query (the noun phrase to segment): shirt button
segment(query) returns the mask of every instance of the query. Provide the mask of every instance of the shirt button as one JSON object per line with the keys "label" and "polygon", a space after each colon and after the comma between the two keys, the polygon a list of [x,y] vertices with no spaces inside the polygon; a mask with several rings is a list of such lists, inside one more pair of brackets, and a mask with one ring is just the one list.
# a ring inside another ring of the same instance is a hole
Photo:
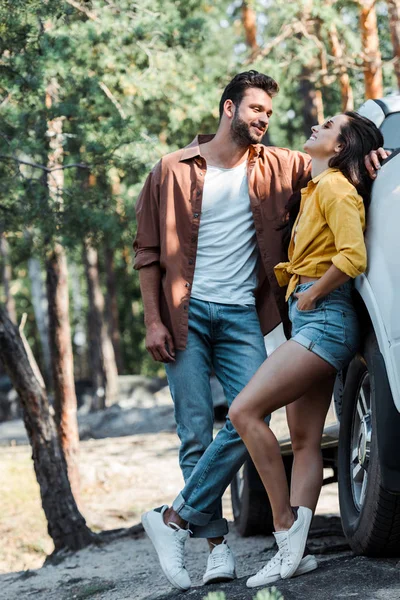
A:
{"label": "shirt button", "polygon": [[187,305],[185,305],[183,306],[184,310],[187,310]]}
{"label": "shirt button", "polygon": [[190,283],[185,283],[185,287],[188,288],[190,288]]}
{"label": "shirt button", "polygon": [[196,236],[193,236],[191,239],[191,240],[193,243],[196,242],[196,238],[197,240]]}
{"label": "shirt button", "polygon": [[194,264],[194,260],[193,259],[189,259],[189,265],[193,265]]}
{"label": "shirt button", "polygon": [[194,213],[193,217],[194,215],[194,218],[198,218],[199,217],[199,213]]}

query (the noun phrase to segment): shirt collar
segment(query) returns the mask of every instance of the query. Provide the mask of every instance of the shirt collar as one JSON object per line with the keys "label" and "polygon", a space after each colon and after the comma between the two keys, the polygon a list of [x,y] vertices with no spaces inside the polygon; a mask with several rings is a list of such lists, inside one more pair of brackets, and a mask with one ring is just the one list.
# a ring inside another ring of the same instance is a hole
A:
{"label": "shirt collar", "polygon": [[[192,142],[187,146],[183,149],[181,157],[180,162],[193,158],[201,156],[200,145],[209,141],[214,138],[215,134],[207,134],[203,135],[199,134],[201,135],[196,136]],[[261,144],[254,145],[249,145],[249,158],[251,159],[256,157],[258,158],[264,150],[264,146]]]}
{"label": "shirt collar", "polygon": [[324,177],[329,173],[333,172],[337,172],[340,170],[336,168],[328,168],[310,180],[315,184],[316,184]]}

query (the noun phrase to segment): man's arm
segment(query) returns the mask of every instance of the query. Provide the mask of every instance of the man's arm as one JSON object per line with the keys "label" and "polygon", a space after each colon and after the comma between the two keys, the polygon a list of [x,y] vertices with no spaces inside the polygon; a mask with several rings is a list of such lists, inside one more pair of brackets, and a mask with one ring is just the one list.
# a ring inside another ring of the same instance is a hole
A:
{"label": "man's arm", "polygon": [[175,354],[173,340],[171,334],[161,321],[160,312],[160,296],[161,274],[160,268],[158,264],[154,264],[140,269],[139,276],[141,292],[144,308],[144,318],[146,330],[146,336],[145,345],[147,350],[151,355],[155,361],[167,363],[175,361]]}
{"label": "man's arm", "polygon": [[171,334],[161,321],[160,312],[160,288],[161,282],[160,259],[160,232],[159,213],[160,193],[161,163],[158,163],[149,175],[141,192],[136,206],[137,228],[137,234],[134,242],[135,258],[134,266],[139,272],[139,279],[144,309],[146,333],[145,345],[154,360],[162,362],[174,362],[174,346]]}
{"label": "man's arm", "polygon": [[[297,151],[289,151],[289,171],[291,174],[292,187],[294,192],[300,190],[306,186],[311,177],[311,157],[304,153]],[[379,148],[370,152],[364,159],[365,165],[371,179],[375,179],[383,161],[390,156],[391,151],[387,151],[383,148]]]}

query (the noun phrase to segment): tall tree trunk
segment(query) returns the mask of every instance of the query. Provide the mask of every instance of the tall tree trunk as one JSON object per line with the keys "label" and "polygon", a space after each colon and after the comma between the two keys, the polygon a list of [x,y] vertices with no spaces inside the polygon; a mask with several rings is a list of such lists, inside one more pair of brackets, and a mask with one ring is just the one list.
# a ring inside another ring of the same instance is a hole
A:
{"label": "tall tree trunk", "polygon": [[383,93],[382,66],[381,55],[379,47],[379,40],[377,22],[377,17],[375,7],[375,0],[361,0],[360,24],[362,44],[364,59],[364,70],[365,94],[367,99],[373,99],[382,97]]}
{"label": "tall tree trunk", "polygon": [[12,322],[16,324],[17,320],[15,301],[11,293],[11,287],[12,271],[9,259],[9,246],[4,232],[1,232],[0,237],[0,252],[2,260],[2,283],[4,288],[5,302],[5,307],[8,315]]}
{"label": "tall tree trunk", "polygon": [[343,63],[344,54],[343,47],[339,40],[337,29],[335,24],[332,24],[330,28],[330,37],[332,53],[339,64],[339,80],[341,92],[342,104],[342,112],[354,110],[354,105],[353,92],[349,76],[347,69]]}
{"label": "tall tree trunk", "polygon": [[[78,467],[79,439],[77,419],[77,400],[75,391],[73,367],[73,356],[69,315],[68,274],[66,256],[63,248],[57,240],[48,254],[46,266],[47,274],[47,292],[49,315],[49,338],[52,357],[52,371],[54,388],[56,420],[60,441],[66,460],[72,490],[77,500],[79,499],[79,471]],[[49,139],[49,145],[48,168],[61,167],[63,159],[63,150],[62,117],[57,117],[47,122],[47,135]],[[53,207],[58,204],[62,207],[64,176],[63,170],[60,168],[47,174],[47,184],[50,203]],[[47,87],[46,100],[46,107],[51,108],[53,101],[58,101],[58,86],[55,80]]]}
{"label": "tall tree trunk", "polygon": [[[317,123],[321,124],[324,119],[324,110],[321,90],[316,89],[313,79],[313,72],[314,68],[320,69],[326,73],[325,55],[320,48],[319,59],[320,64],[318,66],[304,65],[302,69],[300,81],[300,93],[303,98],[303,127],[304,133],[308,138],[311,131],[311,127]],[[315,25],[312,19],[313,0],[306,0],[303,6],[302,14],[299,16],[304,23],[308,34],[318,37],[314,29]]]}
{"label": "tall tree trunk", "polygon": [[89,308],[88,315],[89,349],[92,371],[92,379],[95,389],[95,394],[93,406],[94,410],[102,409],[116,401],[118,393],[118,374],[112,342],[104,318],[105,302],[100,283],[98,264],[98,253],[87,240],[84,250],[84,258],[88,288]]}
{"label": "tall tree trunk", "polygon": [[122,374],[124,369],[121,348],[121,342],[119,324],[116,279],[115,275],[114,260],[114,252],[111,247],[107,246],[105,250],[106,285],[107,290],[106,303],[106,311],[105,311],[109,332],[113,347],[117,366],[118,374]]}
{"label": "tall tree trunk", "polygon": [[88,371],[87,356],[88,347],[87,343],[86,326],[83,307],[83,299],[80,279],[77,264],[69,262],[69,275],[72,297],[72,309],[75,335],[74,336],[74,349],[75,359],[74,366],[75,377],[78,379],[84,379],[89,377]]}
{"label": "tall tree trunk", "polygon": [[79,437],[77,419],[77,400],[75,390],[73,367],[73,356],[69,315],[68,277],[66,256],[64,250],[60,244],[56,244],[47,259],[47,294],[49,310],[49,336],[52,359],[52,372],[53,378],[56,422],[60,440],[68,468],[68,475],[75,498],[79,501],[79,493],[80,483],[78,462],[79,450]]}
{"label": "tall tree trunk", "polygon": [[245,32],[246,44],[251,50],[253,56],[258,52],[259,48],[256,37],[257,37],[257,31],[256,14],[251,0],[243,0],[242,5],[242,21]]}
{"label": "tall tree trunk", "polygon": [[310,69],[304,66],[302,69],[302,73],[300,83],[300,93],[303,99],[303,129],[304,133],[308,138],[311,133],[311,127],[317,123],[322,123],[324,119],[322,96],[320,90],[316,90],[314,84],[311,79],[312,73]]}
{"label": "tall tree trunk", "polygon": [[31,257],[28,261],[28,271],[31,284],[31,294],[36,323],[38,330],[40,339],[43,358],[44,370],[43,374],[48,385],[51,381],[51,357],[49,341],[48,314],[48,304],[46,295],[46,291],[42,276],[42,268],[39,260]]}
{"label": "tall tree trunk", "polygon": [[393,51],[393,55],[395,60],[394,65],[394,69],[397,80],[397,86],[400,91],[400,0],[387,0],[389,16],[389,21]]}
{"label": "tall tree trunk", "polygon": [[17,328],[9,320],[4,309],[0,307],[0,357],[21,400],[24,421],[31,446],[35,472],[40,488],[42,504],[48,523],[48,531],[54,542],[56,551],[63,549],[78,550],[96,541],[97,537],[86,525],[85,520],[79,511],[73,496],[67,474],[66,466],[54,423],[49,411],[49,405],[45,390],[39,383],[34,375]]}

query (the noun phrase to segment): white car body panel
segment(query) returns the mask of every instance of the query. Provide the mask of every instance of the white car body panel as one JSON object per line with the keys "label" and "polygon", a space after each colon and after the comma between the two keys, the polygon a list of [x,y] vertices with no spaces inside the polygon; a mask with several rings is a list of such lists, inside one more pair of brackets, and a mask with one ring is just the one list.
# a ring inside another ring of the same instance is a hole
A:
{"label": "white car body panel", "polygon": [[371,204],[369,210],[366,240],[368,255],[368,267],[366,273],[356,279],[356,286],[366,306],[376,334],[381,352],[384,358],[394,402],[400,412],[400,234],[399,230],[400,218],[400,153],[383,166],[374,184]]}
{"label": "white car body panel", "polygon": [[373,100],[367,100],[359,109],[357,112],[362,115],[373,121],[378,128],[381,126],[385,118],[385,114],[381,107]]}

